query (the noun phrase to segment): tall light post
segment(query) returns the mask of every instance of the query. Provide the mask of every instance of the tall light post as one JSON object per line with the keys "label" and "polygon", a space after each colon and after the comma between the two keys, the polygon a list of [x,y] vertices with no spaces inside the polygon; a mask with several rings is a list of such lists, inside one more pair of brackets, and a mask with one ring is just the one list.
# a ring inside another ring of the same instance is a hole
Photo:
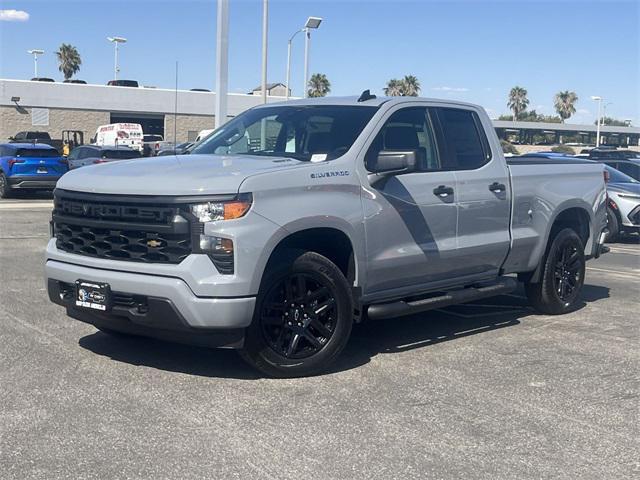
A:
{"label": "tall light post", "polygon": [[288,101],[290,94],[290,74],[291,54],[292,42],[296,35],[306,30],[303,27],[302,29],[298,30],[289,38],[288,43],[287,60],[286,83],[286,98]]}
{"label": "tall light post", "polygon": [[311,29],[317,29],[322,21],[322,18],[318,17],[309,17],[304,27],[305,33],[305,44],[304,67],[304,83],[303,87],[304,97],[307,98],[308,69],[309,54],[310,32]]}
{"label": "tall light post", "polygon": [[596,126],[597,124],[596,148],[600,146],[600,135],[601,119],[602,97],[600,96],[591,96],[591,99],[598,102],[598,110]]}
{"label": "tall light post", "polygon": [[34,77],[37,78],[38,76],[38,62],[37,64],[38,59],[38,55],[41,55],[45,53],[44,50],[40,49],[32,49],[27,51],[27,53],[32,54],[34,59]]}
{"label": "tall light post", "polygon": [[261,86],[262,104],[266,103],[267,99],[267,54],[268,32],[268,0],[263,0],[263,9],[262,42],[262,71]]}
{"label": "tall light post", "polygon": [[114,37],[107,37],[107,39],[111,42],[115,44],[115,50],[114,73],[114,80],[118,79],[119,68],[118,61],[118,56],[119,44],[122,43],[126,43],[128,39],[121,37],[116,36]]}
{"label": "tall light post", "polygon": [[215,107],[215,127],[218,128],[226,122],[227,114],[228,67],[228,38],[229,16],[229,0],[217,0],[217,18],[216,41],[216,84]]}

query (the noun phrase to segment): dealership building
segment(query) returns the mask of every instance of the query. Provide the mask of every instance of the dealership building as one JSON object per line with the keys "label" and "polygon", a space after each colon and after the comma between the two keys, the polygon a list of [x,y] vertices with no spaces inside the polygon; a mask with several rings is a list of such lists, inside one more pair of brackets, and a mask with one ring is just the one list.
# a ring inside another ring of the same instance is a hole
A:
{"label": "dealership building", "polygon": [[[43,82],[0,79],[0,140],[5,140],[21,131],[39,131],[48,132],[52,138],[61,138],[61,130],[79,130],[84,132],[85,143],[94,136],[97,128],[102,125],[121,122],[142,124],[144,133],[162,135],[170,141],[174,137],[174,122],[177,142],[194,140],[200,130],[214,128],[215,92],[173,90],[154,88],[137,88],[82,84]],[[229,93],[227,112],[229,119],[261,102],[261,95]],[[282,101],[285,97],[269,96],[267,102]]]}
{"label": "dealership building", "polygon": [[[216,93],[211,92],[176,90],[143,87],[137,88],[65,83],[0,79],[0,142],[21,131],[47,131],[53,139],[60,138],[62,130],[79,130],[84,132],[85,144],[91,139],[100,125],[123,122],[141,124],[145,134],[162,134],[166,140],[172,140],[175,132],[177,142],[193,141],[200,130],[213,128],[215,123],[214,113]],[[563,143],[563,137],[571,136],[580,138],[582,143],[595,143],[596,126],[548,123],[500,121],[494,120],[494,125],[499,137],[523,144],[532,143],[534,136],[547,138],[549,143]],[[608,144],[640,146],[640,128],[634,127],[602,126],[601,131],[602,143]],[[255,90],[248,94],[228,94],[228,119],[262,102],[260,97]],[[269,90],[268,102],[285,100],[281,95],[286,92],[286,86],[272,83]]]}

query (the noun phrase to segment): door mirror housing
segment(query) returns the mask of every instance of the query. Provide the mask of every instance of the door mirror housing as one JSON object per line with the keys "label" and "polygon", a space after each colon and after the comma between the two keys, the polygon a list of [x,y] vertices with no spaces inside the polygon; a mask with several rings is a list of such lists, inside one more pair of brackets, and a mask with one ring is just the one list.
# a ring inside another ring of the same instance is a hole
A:
{"label": "door mirror housing", "polygon": [[367,162],[367,168],[370,172],[380,174],[396,174],[409,173],[415,171],[416,167],[416,151],[398,151],[382,150],[374,158]]}

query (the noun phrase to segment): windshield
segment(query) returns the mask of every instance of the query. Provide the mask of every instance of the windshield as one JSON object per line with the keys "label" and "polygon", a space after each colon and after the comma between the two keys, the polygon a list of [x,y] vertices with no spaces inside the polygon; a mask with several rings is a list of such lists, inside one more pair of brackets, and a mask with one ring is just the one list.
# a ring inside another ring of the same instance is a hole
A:
{"label": "windshield", "polygon": [[608,171],[610,179],[609,180],[610,183],[639,183],[638,181],[614,168],[609,166],[605,166],[605,169]]}
{"label": "windshield", "polygon": [[190,150],[190,154],[213,154],[283,156],[305,161],[319,161],[337,158],[347,152],[363,129],[377,111],[377,107],[353,106],[315,105],[313,106],[277,106],[252,109],[238,116],[212,133]]}

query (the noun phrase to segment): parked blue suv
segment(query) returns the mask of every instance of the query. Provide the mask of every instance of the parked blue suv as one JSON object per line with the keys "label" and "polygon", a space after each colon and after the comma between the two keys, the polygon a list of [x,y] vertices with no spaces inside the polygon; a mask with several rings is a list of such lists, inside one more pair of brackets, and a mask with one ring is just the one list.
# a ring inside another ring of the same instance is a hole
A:
{"label": "parked blue suv", "polygon": [[56,149],[46,144],[30,143],[8,143],[0,145],[0,198],[8,198],[15,190],[54,190],[57,181],[68,169],[67,161],[59,153]]}

